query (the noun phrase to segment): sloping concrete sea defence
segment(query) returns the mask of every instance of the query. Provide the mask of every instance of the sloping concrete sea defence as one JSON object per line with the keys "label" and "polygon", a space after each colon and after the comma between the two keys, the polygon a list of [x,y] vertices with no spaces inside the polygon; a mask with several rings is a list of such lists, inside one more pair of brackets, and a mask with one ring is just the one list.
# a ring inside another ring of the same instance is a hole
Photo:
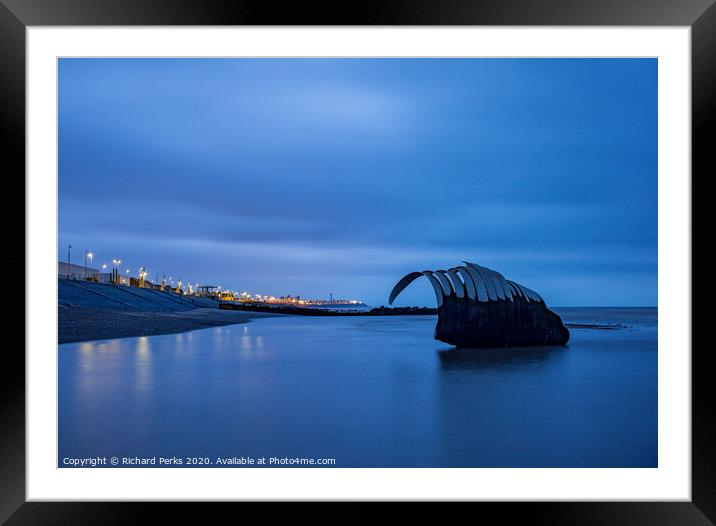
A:
{"label": "sloping concrete sea defence", "polygon": [[252,318],[269,316],[273,314],[219,310],[219,301],[208,298],[181,295],[173,292],[72,280],[58,279],[58,344],[66,343],[126,337],[143,336],[174,333],[216,326],[247,322]]}
{"label": "sloping concrete sea defence", "polygon": [[70,306],[104,309],[149,312],[174,312],[200,308],[218,308],[218,301],[213,299],[191,296],[185,296],[172,292],[83,281],[58,279],[58,303],[59,307]]}

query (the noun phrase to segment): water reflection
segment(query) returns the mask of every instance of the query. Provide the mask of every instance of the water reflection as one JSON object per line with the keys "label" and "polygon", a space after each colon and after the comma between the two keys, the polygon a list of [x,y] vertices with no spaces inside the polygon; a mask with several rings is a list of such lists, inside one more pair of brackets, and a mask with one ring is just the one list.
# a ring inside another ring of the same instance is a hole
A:
{"label": "water reflection", "polygon": [[512,367],[516,365],[533,365],[546,362],[553,359],[561,357],[563,353],[567,352],[568,347],[562,346],[547,346],[543,347],[482,348],[456,348],[452,347],[436,351],[443,370],[460,369],[479,369],[490,368],[495,369]]}
{"label": "water reflection", "polygon": [[61,345],[59,351],[59,456],[87,457],[116,454],[197,456],[266,455],[337,458],[338,467],[619,466],[654,466],[656,461],[656,335],[609,331],[579,331],[567,347],[541,347],[498,349],[451,349],[433,341],[434,317],[371,318],[269,318],[242,325],[169,335]]}
{"label": "water reflection", "polygon": [[135,352],[136,357],[134,369],[135,373],[134,390],[137,393],[142,393],[147,391],[150,387],[152,383],[152,358],[151,345],[148,337],[138,337]]}

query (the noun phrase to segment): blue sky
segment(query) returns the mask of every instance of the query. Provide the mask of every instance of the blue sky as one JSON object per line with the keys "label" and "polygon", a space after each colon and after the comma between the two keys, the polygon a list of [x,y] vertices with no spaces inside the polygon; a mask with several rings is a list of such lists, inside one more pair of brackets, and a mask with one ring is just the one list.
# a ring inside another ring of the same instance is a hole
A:
{"label": "blue sky", "polygon": [[[550,306],[657,305],[657,59],[61,59],[59,65],[59,258],[66,261],[67,245],[73,245],[73,262],[82,262],[85,248],[94,252],[96,265],[120,258],[133,275],[143,265],[153,280],[157,274],[262,294],[361,299],[372,305],[386,304],[390,288],[405,272],[449,267],[467,259],[489,267],[541,293]],[[428,281],[418,280],[399,299],[399,304],[435,304]]]}

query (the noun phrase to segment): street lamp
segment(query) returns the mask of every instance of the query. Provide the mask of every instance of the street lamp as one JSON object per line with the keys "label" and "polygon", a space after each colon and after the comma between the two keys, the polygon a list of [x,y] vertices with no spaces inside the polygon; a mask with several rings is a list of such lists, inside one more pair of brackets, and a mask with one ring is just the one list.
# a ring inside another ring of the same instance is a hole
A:
{"label": "street lamp", "polygon": [[70,279],[71,265],[71,250],[72,246],[70,245],[68,245],[68,271],[67,278]]}
{"label": "street lamp", "polygon": [[84,278],[86,281],[87,277],[87,270],[88,272],[87,266],[88,268],[87,261],[89,257],[90,262],[90,264],[93,256],[93,255],[90,251],[86,250],[85,251],[85,261]]}

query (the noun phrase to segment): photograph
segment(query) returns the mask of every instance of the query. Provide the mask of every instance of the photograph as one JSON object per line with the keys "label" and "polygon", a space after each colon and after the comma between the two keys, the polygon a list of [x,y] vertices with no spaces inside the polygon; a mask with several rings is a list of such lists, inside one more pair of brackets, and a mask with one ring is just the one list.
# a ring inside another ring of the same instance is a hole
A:
{"label": "photograph", "polygon": [[634,468],[659,468],[658,383],[658,286],[659,58],[283,57],[58,57],[57,62],[57,468]]}

